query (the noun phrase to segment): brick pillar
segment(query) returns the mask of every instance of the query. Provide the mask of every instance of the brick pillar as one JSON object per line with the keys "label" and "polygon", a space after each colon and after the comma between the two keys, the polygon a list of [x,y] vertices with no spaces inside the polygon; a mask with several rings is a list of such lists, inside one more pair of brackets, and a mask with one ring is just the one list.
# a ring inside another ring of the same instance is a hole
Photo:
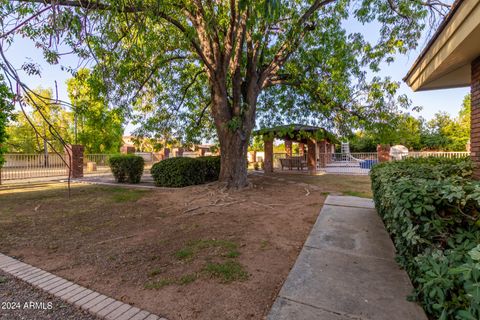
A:
{"label": "brick pillar", "polygon": [[131,146],[123,145],[120,149],[120,153],[123,154],[134,154],[135,152],[135,147]]}
{"label": "brick pillar", "polygon": [[475,180],[480,180],[480,55],[472,62],[471,67],[471,129],[470,144],[471,158],[474,164],[474,169],[473,176]]}
{"label": "brick pillar", "polygon": [[175,156],[178,157],[182,157],[183,155],[184,149],[182,148],[177,148],[177,150]]}
{"label": "brick pillar", "polygon": [[321,140],[323,141],[317,142],[319,149],[319,164],[322,168],[326,167],[327,159],[328,158],[327,155],[328,150],[327,149],[327,143],[325,140]]}
{"label": "brick pillar", "polygon": [[290,140],[285,140],[285,149],[287,156],[288,157],[292,157],[292,141]]}
{"label": "brick pillar", "polygon": [[390,161],[390,145],[377,145],[377,154],[379,162],[386,162]]}
{"label": "brick pillar", "polygon": [[69,168],[67,168],[67,174],[69,174],[68,170],[70,170],[70,174],[71,178],[83,178],[83,163],[84,145],[65,145],[65,156],[66,160],[69,164]]}
{"label": "brick pillar", "polygon": [[264,138],[264,172],[267,173],[272,173],[273,171],[273,138],[265,137]]}
{"label": "brick pillar", "polygon": [[247,158],[249,163],[257,162],[256,161],[256,151],[250,151],[249,153],[248,151]]}
{"label": "brick pillar", "polygon": [[316,172],[316,144],[314,140],[308,139],[307,144],[307,164],[308,170],[311,174],[312,173]]}

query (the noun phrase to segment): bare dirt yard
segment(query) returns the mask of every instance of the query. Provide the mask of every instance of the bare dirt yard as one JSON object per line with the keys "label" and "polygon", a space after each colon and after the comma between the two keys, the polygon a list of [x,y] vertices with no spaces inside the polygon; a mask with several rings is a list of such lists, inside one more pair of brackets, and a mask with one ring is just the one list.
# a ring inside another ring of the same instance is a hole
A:
{"label": "bare dirt yard", "polygon": [[[304,185],[263,177],[253,176],[253,188],[239,192],[226,192],[217,183],[180,189],[163,189],[147,190],[87,185],[73,185],[70,198],[64,184],[52,184],[46,186],[0,190],[0,252],[9,255],[115,298],[171,319],[261,319],[265,317],[296,258],[313,224],[328,193],[357,192],[369,192],[369,177],[353,177],[348,188],[335,184],[329,189],[330,178],[315,177],[315,183],[323,187],[307,190]],[[297,175],[293,180],[305,178]]]}

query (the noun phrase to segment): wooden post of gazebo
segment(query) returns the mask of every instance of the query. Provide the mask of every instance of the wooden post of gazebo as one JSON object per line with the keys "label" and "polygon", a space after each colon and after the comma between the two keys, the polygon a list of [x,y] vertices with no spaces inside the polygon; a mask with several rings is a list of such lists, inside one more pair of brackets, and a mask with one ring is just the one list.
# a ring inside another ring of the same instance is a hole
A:
{"label": "wooden post of gazebo", "polygon": [[316,143],[314,140],[310,139],[308,139],[307,142],[307,164],[308,170],[311,174],[312,173],[316,172]]}
{"label": "wooden post of gazebo", "polygon": [[273,138],[268,136],[264,136],[264,172],[267,173],[272,173],[273,171]]}
{"label": "wooden post of gazebo", "polygon": [[305,144],[303,143],[299,143],[299,152],[300,156],[303,156],[305,153]]}
{"label": "wooden post of gazebo", "polygon": [[284,143],[285,143],[285,148],[287,158],[288,157],[292,157],[292,140],[286,139]]}

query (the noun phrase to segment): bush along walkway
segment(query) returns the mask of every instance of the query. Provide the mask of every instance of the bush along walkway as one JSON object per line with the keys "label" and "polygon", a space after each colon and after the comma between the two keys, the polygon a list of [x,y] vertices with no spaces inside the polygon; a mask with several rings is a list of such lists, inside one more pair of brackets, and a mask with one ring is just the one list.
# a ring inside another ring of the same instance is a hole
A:
{"label": "bush along walkway", "polygon": [[284,320],[291,319],[304,320],[311,319],[334,320],[360,319],[379,320],[400,320],[411,319],[422,320],[427,319],[422,309],[417,304],[407,301],[407,296],[412,293],[413,288],[407,275],[395,262],[395,251],[391,240],[374,208],[373,201],[369,199],[345,196],[328,196],[317,221],[312,230],[295,264],[281,290],[268,316],[268,320]]}
{"label": "bush along walkway", "polygon": [[147,311],[137,308],[88,289],[78,285],[40,269],[7,256],[0,253],[0,270],[36,287],[92,314],[101,319],[118,320],[167,320]]}

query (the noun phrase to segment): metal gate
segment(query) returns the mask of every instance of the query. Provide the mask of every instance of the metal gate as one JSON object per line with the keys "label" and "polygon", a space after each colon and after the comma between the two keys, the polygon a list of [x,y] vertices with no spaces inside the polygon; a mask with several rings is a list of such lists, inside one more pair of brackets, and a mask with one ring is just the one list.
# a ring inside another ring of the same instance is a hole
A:
{"label": "metal gate", "polygon": [[1,179],[0,181],[22,179],[57,176],[68,176],[67,166],[60,155],[53,153],[47,154],[5,154],[4,156],[6,161],[0,171]]}
{"label": "metal gate", "polygon": [[326,173],[339,174],[360,174],[367,175],[374,164],[378,163],[378,154],[374,152],[372,153],[327,153],[319,154],[317,169]]}

